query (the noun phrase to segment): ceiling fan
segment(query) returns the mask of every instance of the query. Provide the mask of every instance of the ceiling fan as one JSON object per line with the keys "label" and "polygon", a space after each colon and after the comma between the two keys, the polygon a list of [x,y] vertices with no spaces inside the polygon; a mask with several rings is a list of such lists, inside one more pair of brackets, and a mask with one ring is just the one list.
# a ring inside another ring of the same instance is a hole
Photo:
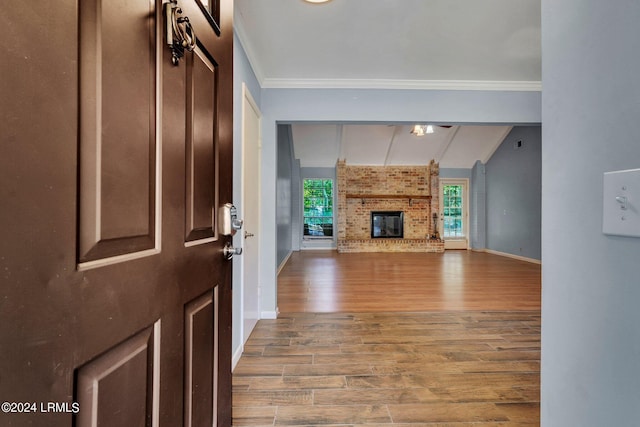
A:
{"label": "ceiling fan", "polygon": [[415,125],[414,125],[410,132],[412,134],[416,136],[423,136],[427,134],[434,133],[434,127],[449,128],[453,127],[449,125],[437,125],[425,124],[427,125],[421,124],[417,124]]}

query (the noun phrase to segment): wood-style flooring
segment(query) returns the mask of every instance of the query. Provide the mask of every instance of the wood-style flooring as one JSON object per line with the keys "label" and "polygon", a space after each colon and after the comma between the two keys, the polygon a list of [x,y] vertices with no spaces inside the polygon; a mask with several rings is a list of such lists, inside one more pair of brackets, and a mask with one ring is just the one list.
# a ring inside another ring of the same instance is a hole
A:
{"label": "wood-style flooring", "polygon": [[540,310],[540,265],[485,253],[469,251],[447,251],[443,253],[352,253],[339,254],[335,251],[301,251],[293,253],[278,277],[278,306],[281,313],[302,312],[347,312],[473,310]]}
{"label": "wood-style flooring", "polygon": [[[233,374],[233,426],[441,426],[539,426],[540,294],[540,266],[484,253],[450,252],[443,254],[338,254],[330,252],[300,252],[293,255],[279,277],[278,302],[281,312],[277,320],[260,320],[245,346],[243,354]],[[376,289],[357,299],[357,292],[386,285],[388,290]],[[396,266],[417,266],[414,272],[403,271]],[[295,293],[295,281],[307,292]],[[430,265],[436,272],[423,271],[423,265]],[[319,288],[323,297],[313,301]]]}

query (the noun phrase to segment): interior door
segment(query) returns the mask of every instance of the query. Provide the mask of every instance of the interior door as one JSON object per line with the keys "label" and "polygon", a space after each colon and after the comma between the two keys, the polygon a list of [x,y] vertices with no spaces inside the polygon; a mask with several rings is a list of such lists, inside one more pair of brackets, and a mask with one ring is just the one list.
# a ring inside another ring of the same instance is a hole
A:
{"label": "interior door", "polygon": [[260,112],[248,89],[243,84],[243,95],[242,120],[243,132],[242,136],[243,148],[243,204],[244,234],[242,279],[243,343],[248,339],[251,332],[260,318],[259,293],[260,286],[259,281],[260,209],[259,197],[260,193]]}
{"label": "interior door", "polygon": [[180,0],[178,16],[190,19],[180,21],[182,30],[197,37],[198,43],[174,65],[165,34],[165,7],[160,0],[62,0],[55,2],[8,2],[0,16],[0,23],[8,32],[0,66],[1,81],[0,220],[3,237],[0,241],[0,397],[9,403],[0,414],[0,426],[176,426],[231,425],[231,313],[230,264],[223,254],[223,246],[231,239],[217,232],[217,206],[231,201],[232,127],[232,1]]}
{"label": "interior door", "polygon": [[468,204],[468,179],[440,179],[440,232],[445,241],[445,249],[466,249],[469,247]]}

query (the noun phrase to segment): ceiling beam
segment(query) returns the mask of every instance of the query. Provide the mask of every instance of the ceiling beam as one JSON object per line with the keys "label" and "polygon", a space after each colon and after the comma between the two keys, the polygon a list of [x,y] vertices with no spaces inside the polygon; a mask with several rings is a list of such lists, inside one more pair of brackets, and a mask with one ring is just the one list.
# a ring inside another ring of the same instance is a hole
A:
{"label": "ceiling beam", "polygon": [[482,161],[483,164],[486,164],[496,151],[513,128],[513,126],[506,126],[503,134],[501,134],[501,137],[496,139],[496,141],[494,144],[486,154]]}
{"label": "ceiling beam", "polygon": [[438,163],[440,162],[448,150],[460,128],[460,126],[453,126],[451,129],[448,137],[441,146],[434,160]]}
{"label": "ceiling beam", "polygon": [[337,124],[336,127],[336,136],[337,146],[338,160],[344,160],[346,157],[344,150],[344,125],[342,124]]}
{"label": "ceiling beam", "polygon": [[397,135],[401,132],[401,126],[394,126],[394,130],[389,142],[388,146],[383,165],[387,166],[390,154],[391,149],[395,140]]}

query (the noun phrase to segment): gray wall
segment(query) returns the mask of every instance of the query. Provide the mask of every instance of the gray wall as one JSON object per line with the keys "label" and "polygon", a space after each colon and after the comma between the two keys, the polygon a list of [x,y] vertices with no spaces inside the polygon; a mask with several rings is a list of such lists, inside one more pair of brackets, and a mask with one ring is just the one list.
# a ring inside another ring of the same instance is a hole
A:
{"label": "gray wall", "polygon": [[543,127],[542,270],[542,427],[597,427],[606,426],[627,427],[638,426],[640,420],[640,239],[602,235],[603,172],[640,168],[640,24],[640,5],[639,1],[577,0],[542,0],[543,101],[542,110]]}
{"label": "gray wall", "polygon": [[294,173],[294,163],[292,134],[290,125],[281,124],[277,126],[277,164],[276,197],[276,221],[277,233],[276,237],[277,249],[277,254],[276,265],[280,267],[292,251],[292,185]]}
{"label": "gray wall", "polygon": [[486,248],[486,183],[485,166],[479,159],[474,165],[471,171],[470,205],[469,219],[470,227],[470,245],[471,249],[481,250]]}
{"label": "gray wall", "polygon": [[[486,248],[496,251],[541,260],[541,126],[515,126],[486,164]],[[518,141],[522,142],[520,148],[515,148]]]}

